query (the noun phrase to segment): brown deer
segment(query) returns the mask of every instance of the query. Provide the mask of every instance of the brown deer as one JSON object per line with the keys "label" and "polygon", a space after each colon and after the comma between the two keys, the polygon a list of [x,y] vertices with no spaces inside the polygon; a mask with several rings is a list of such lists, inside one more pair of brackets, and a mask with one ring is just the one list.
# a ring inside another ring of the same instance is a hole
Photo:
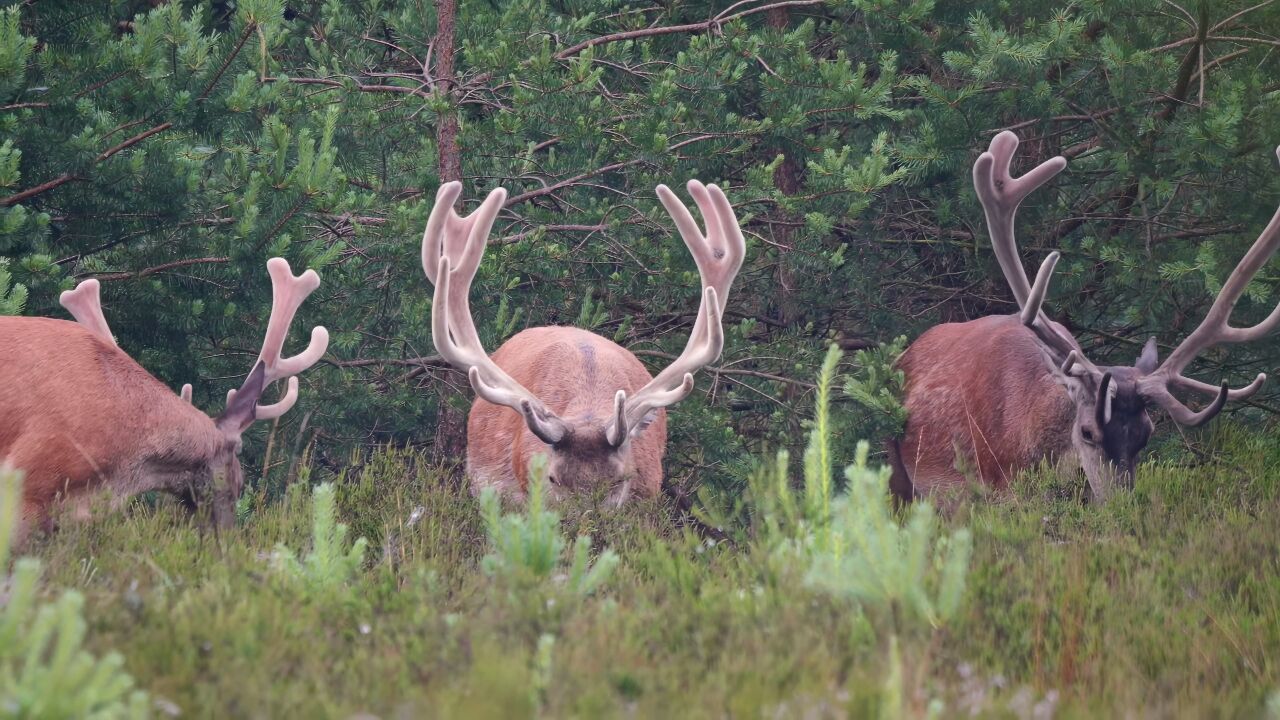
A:
{"label": "brown deer", "polygon": [[[1005,131],[995,137],[973,167],[974,184],[986,216],[995,254],[1020,310],[1014,314],[934,326],[914,342],[898,362],[905,375],[908,418],[902,438],[889,442],[893,492],[905,498],[963,484],[967,470],[988,486],[1003,487],[1020,471],[1049,458],[1067,468],[1082,467],[1093,499],[1104,500],[1116,486],[1131,489],[1139,456],[1154,428],[1147,410],[1153,406],[1165,410],[1178,425],[1200,427],[1219,413],[1228,399],[1246,399],[1258,391],[1267,377],[1262,373],[1248,386],[1235,390],[1190,379],[1181,374],[1200,353],[1215,345],[1256,340],[1280,325],[1280,307],[1253,328],[1230,327],[1229,316],[1249,282],[1280,246],[1279,210],[1223,285],[1202,323],[1160,364],[1154,337],[1148,341],[1133,366],[1098,366],[1089,361],[1068,329],[1046,317],[1041,308],[1059,253],[1047,256],[1033,283],[1029,283],[1020,261],[1014,235],[1014,217],[1021,200],[1066,167],[1066,160],[1057,156],[1015,179],[1010,174],[1010,163],[1019,141],[1014,133]],[[1211,396],[1210,404],[1195,412],[1174,397],[1173,390]]]}
{"label": "brown deer", "polygon": [[730,287],[745,255],[745,242],[730,202],[718,187],[691,181],[687,185],[706,223],[705,235],[687,209],[666,186],[658,185],[657,193],[695,259],[702,281],[701,303],[688,343],[681,356],[654,378],[634,354],[606,338],[575,327],[535,327],[516,334],[489,357],[481,343],[470,314],[468,294],[495,219],[507,199],[504,188],[493,190],[475,212],[463,219],[452,209],[462,189],[458,181],[441,185],[423,237],[422,260],[425,273],[434,286],[432,317],[433,341],[442,358],[467,373],[477,396],[470,412],[467,431],[467,471],[475,494],[488,487],[519,501],[526,495],[531,457],[546,454],[550,497],[557,498],[573,492],[603,491],[611,504],[620,505],[633,496],[650,497],[660,492],[666,439],[665,409],[686,397],[694,387],[693,373],[718,358],[724,342],[721,320]]}
{"label": "brown deer", "polygon": [[[297,309],[321,281],[312,269],[295,278],[285,260],[275,257],[266,263],[273,285],[273,304],[261,353],[240,389],[229,391],[225,411],[212,419],[191,406],[189,385],[177,396],[117,347],[101,309],[97,280],[85,280],[73,291],[64,292],[60,300],[79,322],[33,317],[0,317],[0,462],[26,472],[18,538],[20,542],[34,526],[49,523],[54,504],[65,500],[77,516],[84,516],[97,495],[106,494],[109,506],[118,507],[137,493],[156,490],[177,494],[190,508],[206,503],[217,526],[230,526],[244,481],[238,457],[243,431],[256,420],[275,419],[291,409],[298,397],[297,375],[318,361],[327,348],[328,334],[324,327],[314,327],[308,349],[293,358],[282,358],[284,340]],[[274,405],[257,404],[267,386],[280,379],[287,379],[286,395]]]}

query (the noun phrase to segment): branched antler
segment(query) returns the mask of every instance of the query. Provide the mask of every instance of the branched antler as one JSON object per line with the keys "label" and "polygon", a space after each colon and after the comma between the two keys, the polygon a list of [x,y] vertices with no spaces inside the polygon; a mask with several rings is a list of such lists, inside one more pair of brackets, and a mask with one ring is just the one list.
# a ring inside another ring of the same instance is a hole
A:
{"label": "branched antler", "polygon": [[[227,409],[222,416],[238,415],[246,426],[254,420],[274,419],[289,411],[296,402],[298,395],[297,375],[316,363],[323,355],[327,348],[329,337],[324,326],[314,326],[308,347],[296,356],[286,358],[282,356],[283,346],[290,326],[301,304],[320,284],[320,278],[314,270],[308,270],[298,276],[294,276],[287,261],[279,257],[268,260],[267,266],[273,288],[273,303],[261,352],[251,372],[240,389],[228,391]],[[282,400],[270,405],[257,405],[258,401],[267,387],[279,379],[287,379],[287,390]]]}
{"label": "branched antler", "polygon": [[432,312],[433,341],[439,353],[450,363],[466,372],[477,395],[489,402],[511,408],[522,414],[530,430],[547,444],[559,443],[567,432],[565,424],[530,392],[492,361],[480,340],[470,312],[468,297],[471,284],[482,258],[492,226],[508,195],[503,187],[493,190],[477,210],[465,218],[458,215],[453,207],[461,192],[461,182],[453,181],[440,187],[423,236],[422,261],[424,272],[435,287]]}
{"label": "branched antler", "polygon": [[[1015,216],[1021,202],[1032,192],[1066,168],[1066,160],[1059,156],[1042,163],[1018,178],[1012,177],[1010,170],[1013,155],[1020,143],[1015,133],[1006,131],[998,134],[991,142],[988,151],[979,156],[973,167],[974,186],[984,210],[995,255],[1019,308],[1019,314],[1023,324],[1034,332],[1060,363],[1078,373],[1100,374],[1097,368],[1084,356],[1074,338],[1058,324],[1048,319],[1040,310],[1060,254],[1052,252],[1042,264],[1033,284],[1029,283],[1021,262],[1015,238]],[[1069,363],[1065,362],[1073,353],[1076,357]]]}
{"label": "branched antler", "polygon": [[640,427],[649,412],[677,403],[689,394],[694,386],[693,373],[718,359],[723,346],[722,315],[727,301],[729,290],[745,256],[745,240],[732,206],[720,188],[691,179],[686,186],[703,216],[706,233],[702,231],[685,205],[664,184],[656,188],[658,197],[671,216],[698,268],[703,288],[701,304],[690,337],[682,354],[629,400],[621,390],[616,398],[617,412],[607,431],[608,440],[616,446],[624,442],[633,428]]}
{"label": "branched antler", "polygon": [[[1243,388],[1231,389],[1225,384],[1215,386],[1185,377],[1181,374],[1199,354],[1218,344],[1247,342],[1259,339],[1273,332],[1280,324],[1280,304],[1260,323],[1246,328],[1237,328],[1230,325],[1231,313],[1252,279],[1280,248],[1280,208],[1227,279],[1200,325],[1180,343],[1143,385],[1143,393],[1152,401],[1162,406],[1181,424],[1193,426],[1205,423],[1220,411],[1228,399],[1245,399],[1256,393],[1266,381],[1266,373],[1259,373],[1251,383]],[[1174,397],[1169,389],[1176,388],[1217,396],[1212,404],[1199,412],[1192,411]],[[1276,155],[1280,159],[1280,147]]]}

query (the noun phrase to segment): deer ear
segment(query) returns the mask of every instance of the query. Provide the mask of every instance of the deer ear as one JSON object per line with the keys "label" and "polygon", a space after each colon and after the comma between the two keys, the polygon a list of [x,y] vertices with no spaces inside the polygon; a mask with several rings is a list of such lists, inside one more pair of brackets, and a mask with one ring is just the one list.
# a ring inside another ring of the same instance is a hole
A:
{"label": "deer ear", "polygon": [[1158,365],[1158,351],[1156,343],[1156,338],[1153,336],[1149,338],[1135,364],[1135,368],[1140,372],[1144,374],[1150,374],[1156,370]]}
{"label": "deer ear", "polygon": [[229,435],[237,437],[256,420],[257,403],[264,391],[266,367],[264,363],[258,362],[244,382],[242,386],[230,399],[225,409],[215,420],[215,425]]}

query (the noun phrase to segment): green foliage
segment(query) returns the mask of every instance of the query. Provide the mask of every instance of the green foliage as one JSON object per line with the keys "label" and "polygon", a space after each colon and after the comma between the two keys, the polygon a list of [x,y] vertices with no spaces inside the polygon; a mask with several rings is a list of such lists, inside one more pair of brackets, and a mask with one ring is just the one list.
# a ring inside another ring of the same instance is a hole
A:
{"label": "green foliage", "polygon": [[0,100],[8,100],[13,97],[15,90],[21,86],[27,72],[27,66],[36,43],[36,38],[24,35],[21,31],[21,9],[17,7],[8,7],[0,11]]}
{"label": "green foliage", "polygon": [[499,496],[489,487],[479,497],[491,552],[484,557],[482,564],[486,572],[517,584],[530,581],[556,580],[562,582],[572,595],[583,597],[590,595],[606,583],[618,564],[618,556],[611,550],[604,550],[593,562],[591,558],[591,537],[579,535],[574,542],[568,568],[564,567],[564,556],[568,542],[561,531],[559,514],[546,508],[546,457],[538,454],[530,464],[531,481],[525,506],[516,512],[503,513]]}
{"label": "green foliage", "polygon": [[9,315],[20,315],[26,303],[28,295],[27,288],[20,284],[13,284],[12,276],[8,269],[8,260],[0,257],[0,316]]}
{"label": "green foliage", "polygon": [[12,543],[20,520],[18,507],[22,496],[21,492],[23,475],[21,471],[14,470],[6,463],[0,466],[0,502],[0,528],[0,569],[7,569],[12,549]]}
{"label": "green foliage", "polygon": [[862,611],[879,616],[886,622],[885,631],[895,636],[919,627],[936,628],[952,619],[960,609],[971,552],[970,532],[963,527],[943,535],[931,505],[923,501],[913,503],[900,521],[888,492],[888,468],[872,469],[867,466],[868,443],[859,441],[853,463],[845,468],[846,487],[836,494],[832,469],[833,438],[829,412],[831,390],[842,353],[834,344],[829,350],[817,382],[815,408],[803,470],[803,496],[798,499],[789,479],[786,456],[781,453],[773,466],[760,470],[752,480],[752,499],[762,520],[759,534],[766,546],[805,567],[805,583],[830,595],[854,602]]}
{"label": "green foliage", "polygon": [[904,373],[895,366],[907,346],[906,336],[900,336],[888,343],[881,343],[874,348],[858,350],[855,356],[855,370],[848,374],[844,387],[844,393],[859,405],[860,409],[853,421],[859,436],[878,439],[895,437],[901,434],[906,422],[907,414],[903,402],[905,379]]}
{"label": "green foliage", "polygon": [[937,627],[954,618],[960,609],[971,555],[971,537],[968,529],[960,528],[947,535],[939,534],[939,523],[931,506],[922,500],[911,505],[902,523],[895,517],[892,498],[887,494],[888,468],[873,470],[866,466],[867,444],[861,443],[854,463],[846,468],[847,490],[837,501],[832,520],[832,537],[825,546],[815,546],[806,582],[824,591],[856,602],[864,609],[881,612],[900,623],[899,632],[906,630],[910,622],[922,620],[930,627]]}
{"label": "green foliage", "polygon": [[749,479],[749,502],[753,505],[759,537],[766,545],[777,548],[794,544],[804,537],[820,548],[827,548],[831,540],[832,503],[836,493],[832,441],[832,426],[829,409],[831,392],[842,352],[833,344],[828,351],[818,377],[815,398],[814,418],[810,427],[803,465],[801,491],[798,495],[792,484],[789,453],[784,450],[778,451],[772,463],[762,462]]}
{"label": "green foliage", "polygon": [[804,504],[807,518],[819,531],[819,547],[825,548],[831,539],[828,531],[831,518],[834,487],[830,413],[830,394],[842,352],[833,344],[828,351],[818,377],[815,402],[815,414],[804,457]]}
{"label": "green foliage", "polygon": [[293,550],[282,544],[277,545],[274,558],[277,567],[289,577],[299,582],[312,593],[330,593],[349,584],[363,564],[367,545],[366,538],[360,537],[348,547],[347,542],[348,526],[337,521],[335,493],[332,483],[321,483],[312,490],[312,516],[311,549],[301,560]]}
{"label": "green foliage", "polygon": [[11,539],[17,520],[22,481],[22,473],[0,466],[0,718],[147,718],[150,704],[146,693],[137,690],[120,654],[111,651],[98,659],[84,647],[89,628],[83,613],[85,599],[79,592],[67,591],[50,603],[40,598],[41,562],[32,558],[19,558],[14,565],[12,575],[7,575]]}

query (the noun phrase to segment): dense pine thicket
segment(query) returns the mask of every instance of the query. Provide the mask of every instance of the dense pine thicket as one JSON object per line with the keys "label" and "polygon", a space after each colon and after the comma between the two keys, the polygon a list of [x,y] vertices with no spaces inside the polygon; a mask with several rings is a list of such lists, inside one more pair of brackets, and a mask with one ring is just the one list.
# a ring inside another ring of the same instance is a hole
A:
{"label": "dense pine thicket", "polygon": [[[1011,310],[969,181],[969,165],[998,129],[1013,128],[1024,138],[1022,163],[1065,154],[1070,168],[1019,215],[1027,263],[1056,248],[1064,253],[1047,308],[1099,359],[1129,359],[1149,333],[1173,344],[1197,323],[1222,280],[1280,202],[1280,176],[1272,150],[1280,138],[1280,3],[1233,2],[830,0],[656,3],[596,1],[172,2],[154,1],[9,3],[0,20],[0,255],[27,295],[22,313],[62,317],[56,293],[89,276],[102,280],[107,315],[125,350],[172,386],[193,381],[198,406],[217,409],[255,356],[271,294],[263,262],[274,254],[319,271],[325,281],[297,325],[327,325],[334,336],[324,365],[307,374],[299,410],[257,436],[277,474],[314,439],[320,461],[338,464],[355,444],[415,442],[456,453],[469,393],[464,379],[434,358],[429,333],[430,291],[417,262],[420,234],[438,184],[461,178],[471,205],[498,184],[511,191],[474,290],[476,321],[490,349],[528,324],[574,323],[612,337],[658,368],[683,345],[697,306],[697,272],[652,191],[693,177],[725,186],[749,232],[749,255],[729,304],[726,353],[673,415],[672,484],[738,479],[752,451],[793,438],[822,352],[832,340],[851,350],[919,332],[931,323]],[[1212,355],[1199,365],[1205,378],[1245,378],[1274,368],[1275,341]],[[1238,313],[1257,319],[1274,303],[1275,270],[1258,277]],[[1266,394],[1237,412],[1265,413],[1276,401]],[[0,294],[0,307],[16,310],[22,299]]]}

